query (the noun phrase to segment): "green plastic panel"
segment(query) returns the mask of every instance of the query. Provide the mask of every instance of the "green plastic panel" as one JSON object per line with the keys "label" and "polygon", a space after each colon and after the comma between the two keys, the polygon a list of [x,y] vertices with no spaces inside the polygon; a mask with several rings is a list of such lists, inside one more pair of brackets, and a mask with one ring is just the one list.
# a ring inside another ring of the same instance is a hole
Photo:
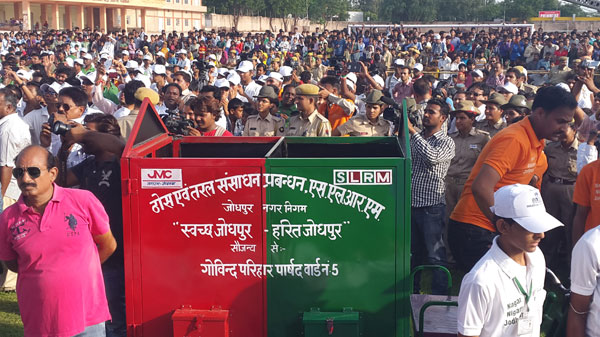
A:
{"label": "green plastic panel", "polygon": [[[286,139],[287,158],[266,159],[267,188],[266,192],[267,230],[267,263],[279,271],[267,279],[267,336],[300,336],[309,331],[303,331],[302,314],[317,306],[324,312],[339,312],[346,306],[361,314],[365,336],[407,336],[409,332],[409,289],[408,278],[410,271],[410,162],[404,158],[397,138],[380,138]],[[335,149],[344,157],[326,158],[327,150]],[[382,153],[377,158],[372,153]]]}

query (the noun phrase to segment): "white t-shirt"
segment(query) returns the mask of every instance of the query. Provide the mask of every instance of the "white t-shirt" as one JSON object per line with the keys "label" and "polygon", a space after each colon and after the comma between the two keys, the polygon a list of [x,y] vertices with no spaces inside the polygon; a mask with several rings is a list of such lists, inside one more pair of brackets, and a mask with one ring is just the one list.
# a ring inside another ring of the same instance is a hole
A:
{"label": "white t-shirt", "polygon": [[593,295],[588,314],[585,332],[586,336],[593,337],[600,336],[600,227],[596,227],[586,232],[579,240],[573,248],[571,267],[571,292],[584,296],[588,296]]}
{"label": "white t-shirt", "polygon": [[[545,259],[539,248],[532,253],[526,253],[527,267],[525,268],[507,256],[497,244],[497,236],[490,249],[464,278],[461,285],[458,302],[458,332],[466,336],[478,336],[482,337],[495,336],[517,336],[517,322],[529,308],[528,317],[532,320],[533,328],[531,334],[520,336],[532,336],[539,337],[543,306],[546,294],[544,289],[545,269]],[[531,287],[531,296],[526,306],[525,297],[517,287],[515,277],[527,292]]]}
{"label": "white t-shirt", "polygon": [[256,97],[259,93],[262,87],[262,86],[253,81],[252,80],[249,84],[244,87],[244,91],[248,97],[249,96],[253,101],[256,101]]}
{"label": "white t-shirt", "polygon": [[[19,153],[26,147],[31,145],[31,138],[28,125],[21,119],[17,113],[12,113],[0,119],[0,167],[6,166],[14,168],[15,164],[14,160]],[[4,196],[14,199],[18,199],[21,193],[16,180],[12,175]]]}
{"label": "white t-shirt", "polygon": [[27,125],[28,123],[31,136],[31,141],[33,145],[40,145],[40,136],[42,129],[42,124],[48,122],[49,115],[46,107],[42,107],[42,108],[30,111],[28,114],[23,117],[23,120]]}

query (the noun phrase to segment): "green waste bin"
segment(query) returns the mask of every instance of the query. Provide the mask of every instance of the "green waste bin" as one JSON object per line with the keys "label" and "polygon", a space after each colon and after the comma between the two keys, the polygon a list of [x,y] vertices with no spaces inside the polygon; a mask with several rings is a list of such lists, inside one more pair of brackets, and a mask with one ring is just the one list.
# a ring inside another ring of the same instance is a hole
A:
{"label": "green waste bin", "polygon": [[[276,270],[275,277],[267,277],[267,324],[268,336],[298,336],[303,333],[307,336],[321,336],[313,333],[316,326],[307,324],[307,317],[321,317],[319,313],[310,312],[310,308],[319,307],[322,312],[342,312],[343,307],[351,307],[361,315],[365,336],[407,336],[409,332],[410,216],[410,154],[397,137],[286,138],[278,145],[282,158],[267,158],[265,163],[266,181],[266,225],[267,263]],[[298,318],[304,312],[304,326]]]}

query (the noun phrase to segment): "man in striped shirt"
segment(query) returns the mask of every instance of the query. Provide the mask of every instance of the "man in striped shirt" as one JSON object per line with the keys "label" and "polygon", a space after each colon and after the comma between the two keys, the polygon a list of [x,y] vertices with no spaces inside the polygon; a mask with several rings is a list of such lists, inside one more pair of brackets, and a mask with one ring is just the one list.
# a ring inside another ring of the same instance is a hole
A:
{"label": "man in striped shirt", "polygon": [[[445,178],[451,161],[455,154],[455,143],[441,128],[448,117],[450,109],[447,103],[434,97],[428,101],[425,109],[422,122],[423,130],[419,133],[409,121],[408,126],[412,156],[412,209],[411,214],[412,236],[412,265],[427,264],[446,265],[446,248],[443,240],[445,212]],[[446,282],[444,274],[436,271],[433,278],[432,294],[445,294]],[[419,289],[419,278],[415,278],[415,289]]]}

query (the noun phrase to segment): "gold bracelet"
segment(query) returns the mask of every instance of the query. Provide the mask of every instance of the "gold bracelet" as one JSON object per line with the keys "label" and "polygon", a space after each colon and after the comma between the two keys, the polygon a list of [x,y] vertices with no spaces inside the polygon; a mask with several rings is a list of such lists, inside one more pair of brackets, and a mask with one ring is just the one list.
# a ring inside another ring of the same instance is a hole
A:
{"label": "gold bracelet", "polygon": [[589,313],[589,311],[581,312],[577,311],[573,306],[571,302],[569,302],[570,307],[575,314],[580,315],[584,315],[588,313]]}

